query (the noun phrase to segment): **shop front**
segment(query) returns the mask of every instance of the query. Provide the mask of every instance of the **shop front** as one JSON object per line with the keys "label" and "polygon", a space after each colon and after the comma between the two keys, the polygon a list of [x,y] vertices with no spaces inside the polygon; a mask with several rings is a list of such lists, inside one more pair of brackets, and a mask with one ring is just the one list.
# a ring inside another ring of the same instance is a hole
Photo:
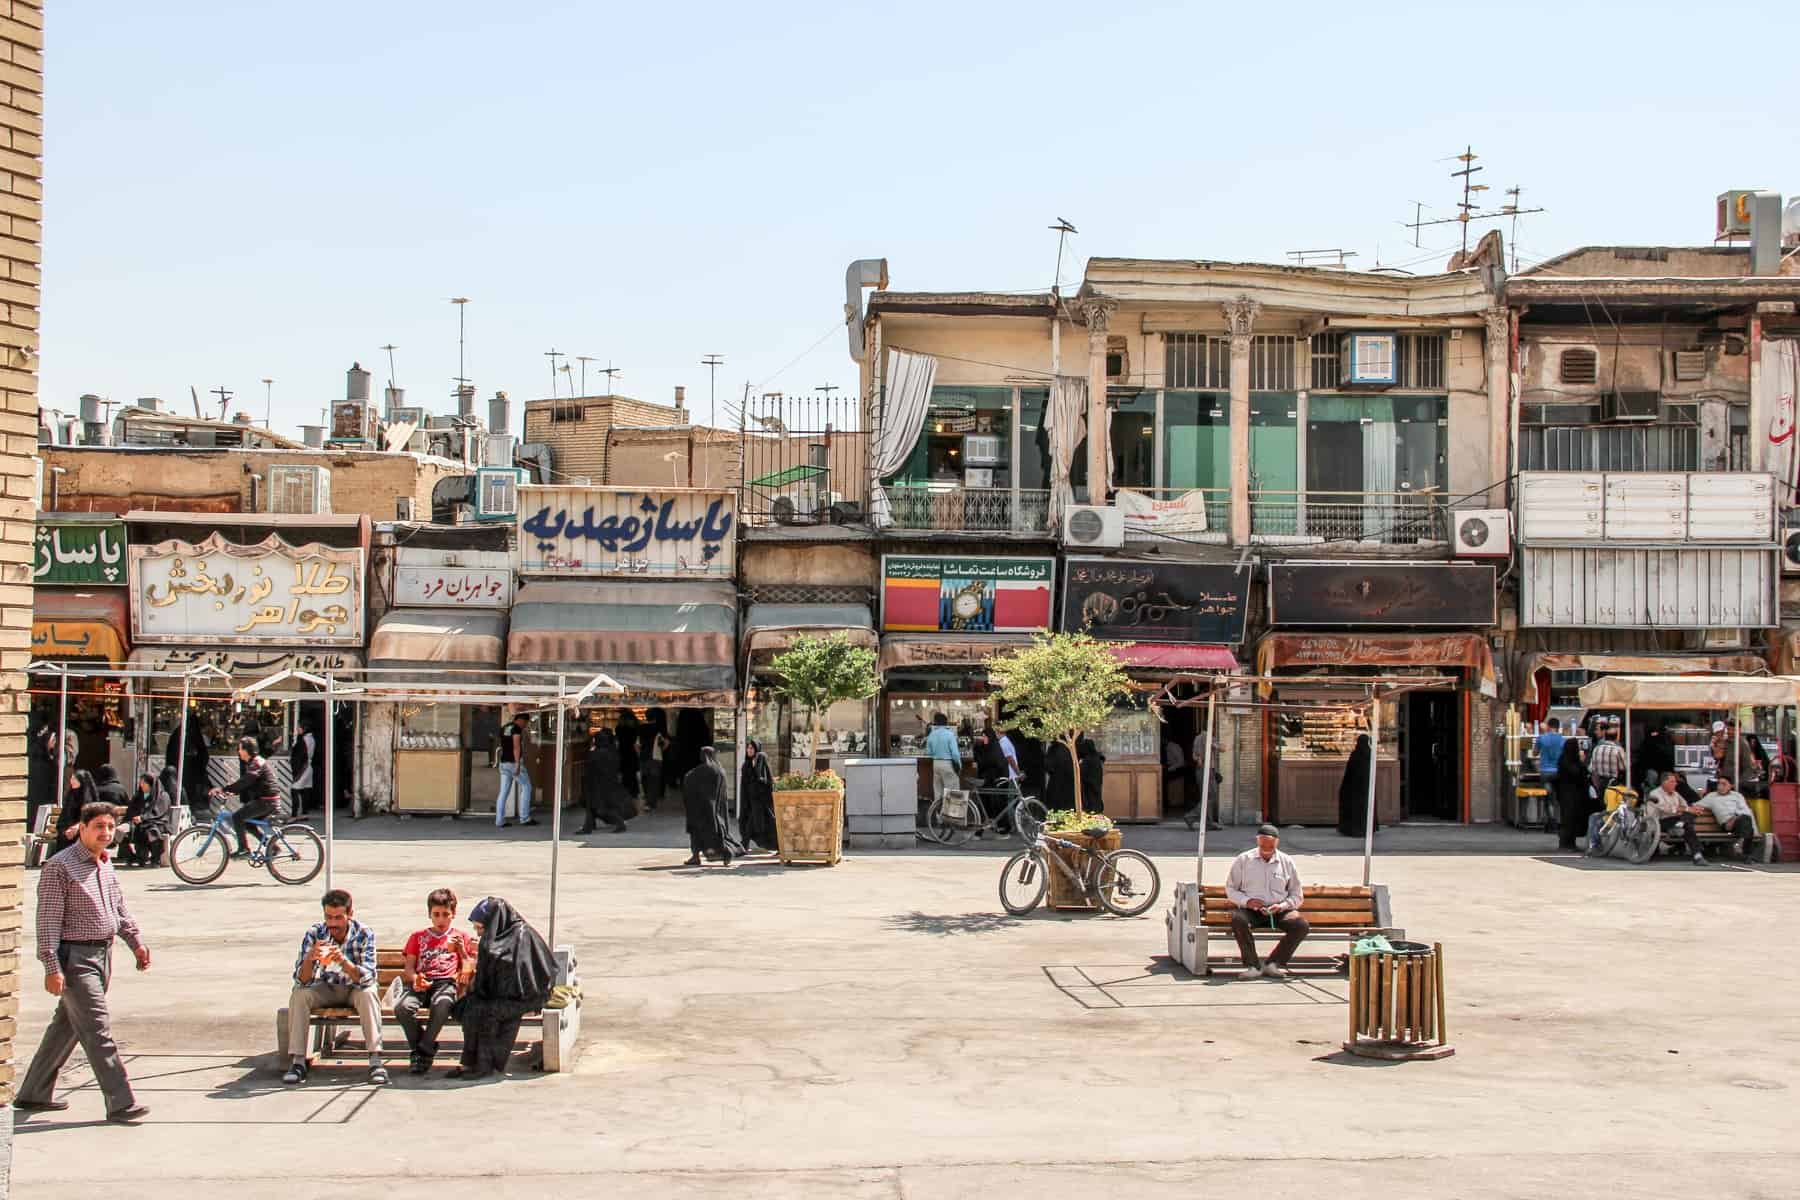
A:
{"label": "shop front", "polygon": [[124,679],[107,673],[127,660],[128,606],[124,587],[39,587],[34,592],[31,638],[33,721],[56,729],[62,722],[65,681],[60,672],[66,668],[67,724],[75,751],[74,766],[88,770],[110,763],[126,779],[132,764],[130,743],[136,729],[128,720],[129,693]]}
{"label": "shop front", "polygon": [[935,715],[941,712],[958,735],[966,775],[972,779],[973,734],[989,721],[1005,727],[990,685],[986,663],[991,656],[1029,643],[1033,634],[1050,628],[1055,561],[1048,557],[884,555],[882,572],[881,639],[878,663],[884,678],[879,715],[878,745],[885,748],[885,756],[917,758],[920,799],[931,797],[931,767],[923,746]]}
{"label": "shop front", "polygon": [[801,637],[845,636],[855,645],[874,650],[878,643],[871,614],[867,604],[759,603],[748,607],[741,644],[744,669],[747,736],[757,740],[769,757],[775,773],[806,770],[815,758],[831,760],[870,755],[875,699],[840,701],[825,709],[820,724],[820,744],[815,748],[813,713],[776,695],[778,679],[769,668],[772,661]]}
{"label": "shop front", "polygon": [[[467,689],[504,689],[507,618],[505,610],[394,608],[379,621],[370,639],[368,679],[377,686],[414,688],[416,697],[393,705],[393,810],[403,813],[459,814],[465,811],[492,812],[499,791],[496,764],[501,704],[468,703]],[[434,688],[466,698],[437,701],[426,698]]]}
{"label": "shop front", "polygon": [[1154,822],[1182,812],[1195,801],[1186,791],[1188,775],[1166,780],[1163,759],[1165,745],[1172,742],[1187,759],[1199,732],[1194,708],[1169,706],[1160,724],[1145,708],[1144,698],[1176,683],[1175,698],[1182,698],[1193,689],[1175,682],[1183,675],[1229,673],[1239,670],[1234,649],[1243,639],[1247,615],[1250,572],[1232,565],[1145,559],[1069,557],[1066,561],[1060,628],[1107,641],[1139,693],[1132,703],[1119,706],[1094,737],[1106,760],[1104,801],[1107,813],[1120,821]]}
{"label": "shop front", "polygon": [[[1257,644],[1258,674],[1284,677],[1273,688],[1280,705],[1264,713],[1264,814],[1280,823],[1331,824],[1337,819],[1337,792],[1367,713],[1342,707],[1365,693],[1356,683],[1373,677],[1411,679],[1413,686],[1377,704],[1376,819],[1388,824],[1406,820],[1470,821],[1472,778],[1493,740],[1480,736],[1498,689],[1491,653],[1484,631],[1495,623],[1495,570],[1489,565],[1451,563],[1398,564],[1306,562],[1270,566],[1270,621],[1277,629]],[[1419,629],[1462,626],[1460,631],[1397,633],[1363,632],[1385,626]],[[1340,629],[1297,632],[1283,627],[1327,625]]]}

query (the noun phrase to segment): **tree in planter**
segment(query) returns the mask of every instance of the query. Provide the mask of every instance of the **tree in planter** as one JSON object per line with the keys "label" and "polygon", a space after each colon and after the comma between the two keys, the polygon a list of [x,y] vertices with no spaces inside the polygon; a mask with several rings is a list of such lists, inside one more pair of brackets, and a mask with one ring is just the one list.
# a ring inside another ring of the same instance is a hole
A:
{"label": "tree in planter", "polygon": [[811,767],[816,767],[821,748],[824,711],[838,701],[869,699],[881,688],[874,650],[852,644],[847,633],[840,632],[826,637],[802,636],[772,661],[771,668],[778,681],[773,689],[778,696],[812,710]]}
{"label": "tree in planter", "polygon": [[[998,688],[1002,704],[1024,734],[1045,741],[1061,741],[1069,752],[1071,764],[1078,764],[1076,749],[1078,735],[1099,725],[1110,715],[1118,701],[1131,697],[1130,680],[1110,651],[1109,646],[1083,634],[1038,635],[1031,645],[988,659],[989,678]],[[1075,790],[1076,812],[1084,812],[1079,784]]]}

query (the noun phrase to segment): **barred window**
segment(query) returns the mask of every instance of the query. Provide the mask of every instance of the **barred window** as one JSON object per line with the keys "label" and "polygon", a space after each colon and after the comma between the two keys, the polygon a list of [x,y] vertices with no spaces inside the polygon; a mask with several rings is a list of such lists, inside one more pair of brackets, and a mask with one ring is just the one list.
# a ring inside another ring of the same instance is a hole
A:
{"label": "barred window", "polygon": [[1165,353],[1165,387],[1178,389],[1224,390],[1230,387],[1230,364],[1229,341],[1227,337],[1198,333],[1169,333],[1164,335]]}
{"label": "barred window", "polygon": [[584,421],[585,406],[578,404],[556,404],[551,407],[551,424],[578,422]]}
{"label": "barred window", "polygon": [[1408,334],[1399,336],[1397,346],[1397,386],[1404,388],[1444,388],[1445,337],[1440,334]]}
{"label": "barred window", "polygon": [[1332,390],[1338,386],[1339,372],[1339,359],[1336,334],[1326,332],[1313,335],[1310,340],[1311,358],[1311,388],[1315,390]]}
{"label": "barred window", "polygon": [[1297,339],[1294,335],[1256,335],[1251,339],[1250,354],[1250,391],[1295,391],[1295,362]]}

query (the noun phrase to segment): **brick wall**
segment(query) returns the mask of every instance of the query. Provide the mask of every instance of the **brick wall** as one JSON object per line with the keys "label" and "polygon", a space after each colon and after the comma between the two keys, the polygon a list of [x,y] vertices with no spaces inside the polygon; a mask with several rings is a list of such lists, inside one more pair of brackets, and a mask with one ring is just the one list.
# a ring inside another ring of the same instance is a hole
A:
{"label": "brick wall", "polygon": [[[619,396],[529,401],[524,414],[524,443],[549,445],[558,482],[567,482],[570,477],[586,477],[591,485],[610,485],[608,431],[615,426],[666,426],[687,424],[689,411]],[[581,411],[580,420],[552,420],[553,413],[566,412],[578,405]]]}
{"label": "brick wall", "polygon": [[33,459],[37,421],[37,367],[41,206],[42,98],[42,11],[38,5],[13,0],[0,4],[0,402],[0,607],[0,1100],[10,1100],[14,1089],[16,1028],[20,982],[22,858],[21,840],[26,788],[25,734],[27,705],[25,692],[32,602],[29,567],[35,510]]}

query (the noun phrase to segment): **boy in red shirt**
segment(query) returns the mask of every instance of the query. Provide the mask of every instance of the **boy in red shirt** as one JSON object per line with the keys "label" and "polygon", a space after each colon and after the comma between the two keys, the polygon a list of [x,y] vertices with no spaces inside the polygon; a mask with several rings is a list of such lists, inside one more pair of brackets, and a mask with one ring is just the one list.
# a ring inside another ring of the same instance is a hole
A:
{"label": "boy in red shirt", "polygon": [[[438,1049],[438,1036],[460,992],[466,989],[476,963],[477,947],[467,934],[451,928],[458,907],[455,893],[446,887],[432,891],[427,898],[431,927],[411,934],[404,946],[405,978],[408,990],[395,1007],[395,1014],[404,1031],[411,1053],[411,1074],[420,1075],[429,1072]],[[428,1010],[428,1019],[421,1030],[420,1009]]]}

